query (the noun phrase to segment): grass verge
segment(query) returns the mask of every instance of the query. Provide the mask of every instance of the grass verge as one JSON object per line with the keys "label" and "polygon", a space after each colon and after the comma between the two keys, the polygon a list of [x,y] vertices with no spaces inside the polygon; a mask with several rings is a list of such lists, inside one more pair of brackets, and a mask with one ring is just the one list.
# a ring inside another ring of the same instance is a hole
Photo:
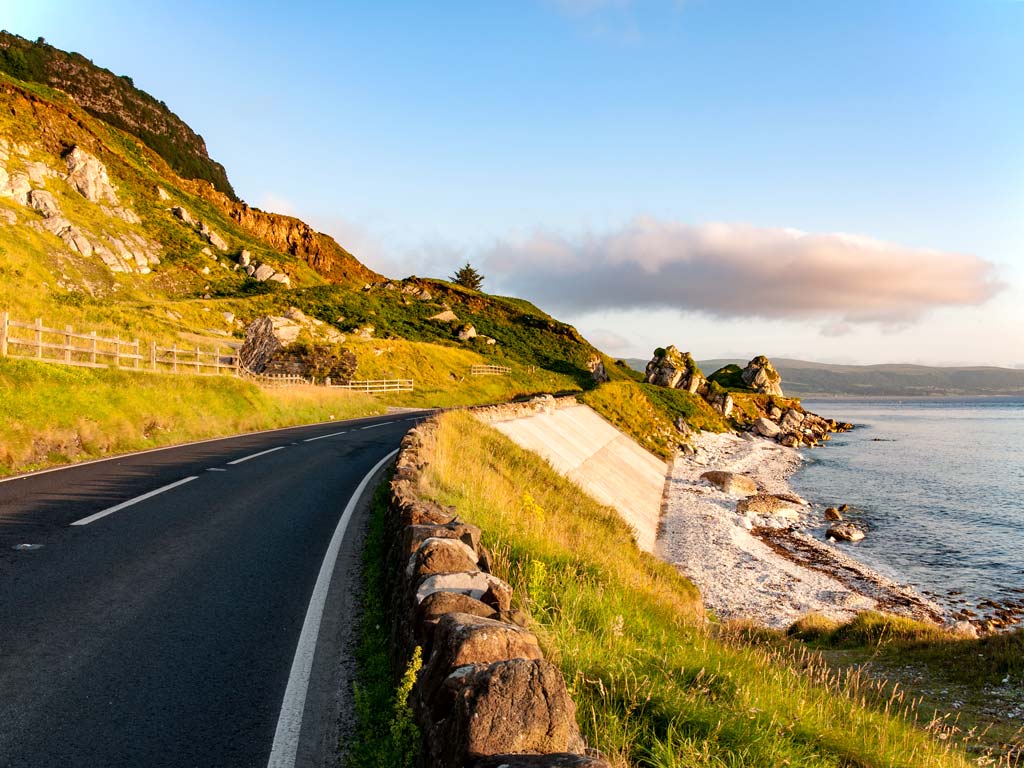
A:
{"label": "grass verge", "polygon": [[374,495],[363,556],[363,582],[361,614],[359,620],[359,645],[356,653],[357,669],[354,693],[356,722],[354,741],[349,745],[342,745],[347,752],[345,768],[413,768],[421,751],[421,738],[408,701],[421,661],[418,647],[412,660],[396,685],[389,652],[391,617],[388,610],[385,571],[387,550],[385,536],[385,521],[388,486],[386,482],[380,485]]}
{"label": "grass verge", "polygon": [[639,444],[658,457],[669,461],[683,438],[673,424],[675,419],[681,417],[694,429],[720,432],[729,429],[727,422],[700,397],[691,393],[627,380],[618,380],[604,383],[582,394],[578,399],[589,406],[618,428],[635,439]]}
{"label": "grass verge", "polygon": [[382,413],[384,406],[365,395],[313,387],[266,390],[232,377],[165,375],[89,369],[0,358],[0,423],[5,424],[0,436],[0,476],[114,454],[239,433]]}
{"label": "grass verge", "polygon": [[707,630],[697,589],[670,566],[635,549],[628,529],[615,512],[592,501],[538,458],[463,412],[442,415],[421,487],[425,495],[457,507],[462,518],[481,526],[495,557],[495,571],[514,586],[520,603],[532,614],[547,654],[562,669],[578,707],[578,719],[589,743],[606,753],[615,765],[672,768],[695,766],[901,766],[919,768],[969,765],[963,753],[953,743],[936,741],[857,676],[836,677],[811,654],[795,655],[777,647]]}

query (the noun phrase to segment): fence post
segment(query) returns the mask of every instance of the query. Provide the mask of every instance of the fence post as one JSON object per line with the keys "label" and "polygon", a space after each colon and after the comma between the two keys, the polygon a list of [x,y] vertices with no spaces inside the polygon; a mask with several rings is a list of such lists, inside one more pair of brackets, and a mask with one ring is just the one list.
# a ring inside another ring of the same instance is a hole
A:
{"label": "fence post", "polygon": [[90,361],[94,366],[97,362],[97,344],[96,331],[90,331]]}
{"label": "fence post", "polygon": [[172,369],[174,373],[178,373],[178,352],[176,342],[172,344],[172,353],[173,367]]}
{"label": "fence post", "polygon": [[157,346],[155,341],[150,341],[150,366],[151,370],[155,372],[157,369]]}
{"label": "fence post", "polygon": [[132,367],[137,370],[140,365],[140,341],[136,338],[133,343],[134,351],[133,363]]}
{"label": "fence post", "polygon": [[215,375],[220,375],[221,369],[221,348],[217,345],[214,350],[214,363]]}
{"label": "fence post", "polygon": [[64,359],[65,363],[70,364],[71,362],[71,334],[73,329],[71,325],[65,325],[65,340]]}
{"label": "fence post", "polygon": [[0,315],[0,356],[6,357],[8,353],[9,312],[5,310]]}
{"label": "fence post", "polygon": [[36,358],[41,359],[43,355],[42,338],[42,318],[36,318],[35,323],[35,332],[34,330],[36,349]]}
{"label": "fence post", "polygon": [[114,367],[120,367],[120,342],[119,335],[115,335],[114,340]]}
{"label": "fence post", "polygon": [[200,356],[200,349],[197,345],[195,348],[195,369],[197,374],[201,373]]}

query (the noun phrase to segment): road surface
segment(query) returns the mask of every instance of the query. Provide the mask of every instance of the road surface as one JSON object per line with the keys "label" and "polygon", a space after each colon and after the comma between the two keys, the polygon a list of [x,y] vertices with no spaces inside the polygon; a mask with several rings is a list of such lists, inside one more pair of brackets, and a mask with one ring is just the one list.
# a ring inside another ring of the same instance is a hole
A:
{"label": "road surface", "polygon": [[[404,435],[424,413],[394,415],[281,430],[131,455],[0,482],[0,764],[3,768],[142,766],[206,767],[322,765],[336,749],[339,689],[350,690],[352,626],[349,620],[365,513],[373,481]],[[361,504],[350,503],[362,480],[369,482]]]}

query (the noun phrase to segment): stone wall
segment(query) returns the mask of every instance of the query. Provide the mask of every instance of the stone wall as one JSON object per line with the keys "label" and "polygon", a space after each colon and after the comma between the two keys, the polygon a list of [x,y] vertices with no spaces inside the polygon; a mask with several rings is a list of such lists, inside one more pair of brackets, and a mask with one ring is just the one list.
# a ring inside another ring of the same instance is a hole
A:
{"label": "stone wall", "polygon": [[512,607],[513,588],[491,573],[491,555],[481,544],[481,529],[461,521],[454,510],[422,499],[418,492],[418,476],[428,461],[436,422],[423,423],[403,439],[392,484],[388,516],[390,596],[396,607],[393,628],[395,662],[403,669],[417,645],[421,647],[424,661],[411,700],[424,740],[426,764],[438,768],[609,768],[602,758],[586,750],[575,719],[575,707],[559,669],[544,658],[528,616]]}

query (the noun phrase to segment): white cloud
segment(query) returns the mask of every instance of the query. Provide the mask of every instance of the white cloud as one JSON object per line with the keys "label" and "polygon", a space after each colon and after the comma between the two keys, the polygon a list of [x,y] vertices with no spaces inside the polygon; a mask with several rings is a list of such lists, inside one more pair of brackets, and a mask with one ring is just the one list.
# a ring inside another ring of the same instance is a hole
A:
{"label": "white cloud", "polygon": [[916,321],[931,308],[981,305],[1002,289],[992,264],[971,255],[902,246],[858,235],[808,233],[792,229],[718,223],[692,225],[640,216],[618,230],[570,238],[542,231],[524,239],[500,241],[483,254],[483,269],[504,290],[511,290],[550,308],[571,312],[666,308],[732,318],[812,319],[826,321],[829,335],[842,335],[855,323],[880,323],[888,331]]}

